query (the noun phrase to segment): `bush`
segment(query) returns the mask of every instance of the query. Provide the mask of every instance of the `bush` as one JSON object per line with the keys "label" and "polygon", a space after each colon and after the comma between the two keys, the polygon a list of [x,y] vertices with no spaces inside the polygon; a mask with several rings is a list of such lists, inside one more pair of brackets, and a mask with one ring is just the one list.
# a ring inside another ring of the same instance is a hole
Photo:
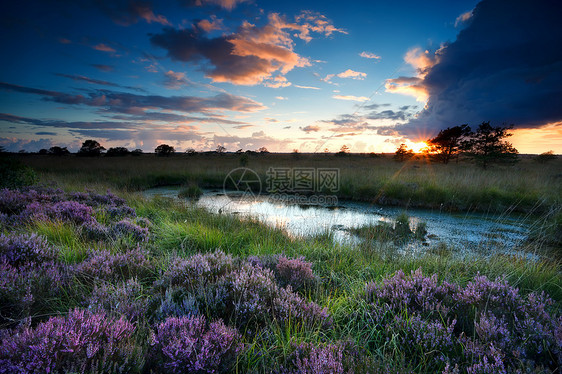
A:
{"label": "bush", "polygon": [[154,271],[153,264],[148,258],[146,252],[139,247],[128,250],[125,252],[113,254],[105,250],[93,252],[88,259],[76,266],[76,274],[80,279],[88,281],[97,281],[118,282],[133,278],[137,278],[142,281],[153,277]]}
{"label": "bush", "polygon": [[34,235],[8,235],[0,234],[0,322],[11,324],[15,321],[37,314],[49,313],[53,307],[50,303],[58,297],[63,296],[68,285],[68,271],[67,267],[57,262],[58,252],[42,238]]}
{"label": "bush", "polygon": [[367,301],[371,302],[370,318],[378,333],[396,341],[403,350],[404,356],[412,358],[412,366],[425,365],[425,369],[432,372],[455,369],[465,372],[498,372],[555,371],[562,362],[562,318],[553,306],[553,301],[543,294],[531,293],[525,297],[503,279],[490,280],[484,276],[477,276],[464,287],[446,282],[439,283],[436,274],[426,278],[418,269],[409,276],[400,271],[380,284],[371,283],[366,286]]}
{"label": "bush", "polygon": [[241,337],[237,330],[226,326],[221,320],[207,324],[205,317],[172,317],[157,326],[157,330],[152,336],[150,360],[150,365],[164,372],[169,373],[224,373],[229,371],[235,363],[238,355],[242,350],[244,346],[240,343]]}
{"label": "bush", "polygon": [[87,302],[89,310],[97,312],[104,312],[112,316],[119,317],[123,316],[130,321],[140,321],[146,316],[149,306],[149,301],[144,292],[142,285],[135,279],[131,279],[117,284],[104,283],[100,286],[96,285]]}
{"label": "bush", "polygon": [[31,185],[37,182],[38,178],[35,172],[32,168],[26,166],[19,161],[11,158],[0,156],[0,188],[9,188],[13,189]]}
{"label": "bush", "polygon": [[110,319],[103,313],[92,313],[81,310],[74,310],[66,317],[53,317],[33,328],[28,327],[8,334],[1,339],[0,350],[0,371],[4,373],[39,373],[106,372],[125,372],[129,373],[140,372],[143,361],[139,347],[134,344],[133,335],[136,329],[131,323],[122,318],[118,320]]}

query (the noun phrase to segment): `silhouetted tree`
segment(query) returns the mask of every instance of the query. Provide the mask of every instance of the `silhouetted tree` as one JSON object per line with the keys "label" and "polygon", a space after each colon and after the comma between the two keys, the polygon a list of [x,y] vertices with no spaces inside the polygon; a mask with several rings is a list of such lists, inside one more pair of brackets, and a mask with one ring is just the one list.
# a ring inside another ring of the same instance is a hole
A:
{"label": "silhouetted tree", "polygon": [[190,156],[193,156],[197,154],[197,151],[193,148],[188,148],[185,153]]}
{"label": "silhouetted tree", "polygon": [[80,156],[84,156],[91,157],[99,156],[105,149],[104,147],[100,145],[100,143],[94,140],[85,140],[87,141],[83,142],[82,146],[78,152],[79,157]]}
{"label": "silhouetted tree", "polygon": [[160,144],[155,150],[155,154],[158,156],[169,156],[175,152],[175,148],[166,144]]}
{"label": "silhouetted tree", "polygon": [[493,127],[489,122],[482,122],[475,132],[471,132],[469,138],[462,144],[468,155],[479,165],[485,169],[492,163],[514,163],[518,161],[518,151],[508,142],[503,139],[512,135],[509,130],[513,129],[513,125]]}
{"label": "silhouetted tree", "polygon": [[450,161],[451,158],[456,157],[461,153],[463,144],[471,134],[471,128],[465,124],[464,125],[451,127],[440,131],[437,136],[426,141],[429,153],[433,153],[432,156],[437,160],[446,164]]}
{"label": "silhouetted tree", "polygon": [[62,156],[70,154],[70,153],[67,148],[67,147],[54,146],[49,149],[48,154],[58,156]]}
{"label": "silhouetted tree", "polygon": [[257,151],[260,153],[264,154],[265,153],[270,153],[266,147],[260,147]]}
{"label": "silhouetted tree", "polygon": [[402,143],[397,149],[394,156],[393,155],[394,160],[401,162],[402,162],[411,158],[415,155],[414,154],[413,150],[409,149],[406,145],[405,143]]}
{"label": "silhouetted tree", "polygon": [[131,151],[131,155],[134,156],[139,156],[143,154],[143,153],[142,149],[133,149],[135,150]]}
{"label": "silhouetted tree", "polygon": [[40,149],[38,153],[40,155],[46,155],[50,152],[46,149]]}
{"label": "silhouetted tree", "polygon": [[347,155],[350,151],[350,149],[347,145],[343,145],[340,149],[341,150],[334,155],[339,156],[343,156]]}
{"label": "silhouetted tree", "polygon": [[113,148],[109,148],[106,153],[106,156],[111,157],[120,157],[128,155],[130,153],[127,148],[123,147],[111,147]]}
{"label": "silhouetted tree", "polygon": [[226,151],[226,147],[223,147],[225,146],[219,144],[216,149],[216,152],[220,154],[225,153]]}
{"label": "silhouetted tree", "polygon": [[557,157],[551,149],[550,151],[542,153],[533,158],[535,161],[542,164],[553,160],[557,159]]}

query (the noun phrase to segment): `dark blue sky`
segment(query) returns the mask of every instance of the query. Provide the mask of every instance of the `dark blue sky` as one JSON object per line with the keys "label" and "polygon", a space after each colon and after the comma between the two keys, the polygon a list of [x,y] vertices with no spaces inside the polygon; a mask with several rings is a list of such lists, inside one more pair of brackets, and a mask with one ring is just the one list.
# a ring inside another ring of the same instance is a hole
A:
{"label": "dark blue sky", "polygon": [[76,150],[84,139],[95,138],[107,147],[122,146],[150,151],[164,141],[180,149],[208,150],[224,144],[228,150],[267,148],[273,151],[336,151],[345,143],[355,152],[392,152],[401,141],[415,148],[442,128],[467,123],[474,126],[483,121],[514,123],[518,129],[512,141],[523,152],[541,152],[551,149],[562,153],[562,51],[561,10],[555,1],[500,1],[496,0],[435,2],[403,1],[384,2],[192,0],[149,1],[127,0],[83,0],[16,1],[2,7],[0,41],[4,57],[0,61],[0,145],[10,150],[35,150],[61,144]]}

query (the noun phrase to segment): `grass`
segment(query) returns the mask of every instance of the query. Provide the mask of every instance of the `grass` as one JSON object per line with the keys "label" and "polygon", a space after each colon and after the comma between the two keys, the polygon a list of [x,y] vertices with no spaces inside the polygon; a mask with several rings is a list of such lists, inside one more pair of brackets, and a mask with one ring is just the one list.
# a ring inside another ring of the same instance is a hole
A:
{"label": "grass", "polygon": [[[545,292],[552,297],[558,310],[562,309],[562,276],[560,262],[553,257],[531,261],[516,256],[496,255],[466,259],[451,256],[452,251],[442,244],[420,257],[396,254],[392,241],[397,237],[423,239],[424,226],[410,227],[408,216],[400,215],[394,223],[353,229],[357,235],[374,239],[382,235],[385,240],[370,240],[368,244],[355,247],[334,243],[329,233],[310,238],[290,238],[282,231],[259,222],[228,215],[217,215],[175,200],[161,197],[146,200],[138,191],[145,188],[172,184],[185,185],[185,196],[196,196],[204,187],[220,187],[227,171],[239,166],[239,156],[227,155],[158,157],[146,155],[136,158],[60,158],[25,156],[22,161],[36,169],[44,183],[54,182],[67,191],[89,188],[102,192],[108,189],[116,190],[139,215],[152,221],[150,241],[140,244],[150,252],[155,279],[168,267],[170,258],[220,250],[237,257],[276,255],[283,254],[289,257],[304,257],[313,264],[313,270],[320,280],[317,285],[302,292],[305,297],[327,308],[334,321],[334,329],[308,329],[297,323],[279,324],[272,320],[266,333],[242,337],[247,348],[238,360],[235,370],[260,372],[288,358],[295,344],[310,342],[317,345],[351,339],[366,350],[371,361],[389,365],[398,371],[425,372],[431,363],[423,361],[423,352],[419,354],[418,366],[412,366],[402,346],[393,339],[389,340],[370,324],[364,313],[369,307],[363,297],[367,282],[379,282],[400,270],[407,274],[421,268],[425,274],[437,274],[439,280],[465,285],[479,274],[495,279],[501,276],[523,293]],[[453,210],[508,211],[542,212],[549,208],[554,212],[537,227],[531,246],[539,249],[559,235],[561,194],[559,179],[560,161],[539,168],[529,159],[514,167],[482,170],[470,165],[438,165],[417,161],[400,164],[387,159],[353,156],[338,158],[321,155],[299,155],[299,159],[286,155],[249,156],[248,166],[264,177],[268,166],[288,166],[341,167],[340,197],[398,205],[419,206]],[[35,222],[24,229],[39,234],[58,247],[65,264],[76,264],[84,260],[93,249],[107,249],[115,254],[129,247],[118,241],[93,242],[82,238],[77,227],[63,222]],[[92,288],[85,285],[57,305],[56,310],[63,311],[80,304],[79,294]],[[97,220],[104,224],[109,218],[98,212]],[[145,297],[151,298],[150,284],[146,284]]]}
{"label": "grass", "polygon": [[[516,166],[499,166],[484,170],[465,161],[446,165],[427,162],[426,160],[413,160],[403,163],[395,162],[388,156],[374,158],[361,155],[349,155],[345,157],[335,157],[331,155],[303,154],[296,160],[291,154],[268,154],[264,155],[250,155],[247,166],[258,173],[264,187],[269,167],[297,167],[338,168],[340,172],[340,185],[337,194],[340,198],[411,207],[422,207],[454,211],[477,211],[501,213],[507,210],[542,213],[562,203],[561,175],[562,158],[539,166],[531,157],[524,157]],[[69,189],[91,188],[96,189],[110,188],[125,191],[136,191],[164,185],[196,185],[202,188],[222,188],[225,176],[232,170],[239,167],[240,155],[225,154],[221,155],[177,155],[170,157],[156,157],[152,154],[138,157],[110,158],[103,157],[91,158],[40,156],[34,155],[20,156],[22,161],[36,170],[43,181],[54,181]]]}

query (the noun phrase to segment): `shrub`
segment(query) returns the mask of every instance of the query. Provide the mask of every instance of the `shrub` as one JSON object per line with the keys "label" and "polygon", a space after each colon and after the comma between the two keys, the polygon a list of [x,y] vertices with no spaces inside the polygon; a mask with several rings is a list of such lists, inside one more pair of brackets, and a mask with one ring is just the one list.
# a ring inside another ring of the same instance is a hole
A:
{"label": "shrub", "polygon": [[281,368],[280,373],[308,374],[327,373],[335,374],[342,373],[374,373],[373,364],[353,343],[340,341],[330,344],[322,344],[302,343],[298,345],[292,345],[294,350],[288,357],[289,364]]}
{"label": "shrub", "polygon": [[114,238],[125,238],[130,239],[136,242],[148,241],[149,237],[149,229],[145,227],[140,226],[127,219],[125,219],[118,222],[113,225],[110,231]]}
{"label": "shrub", "polygon": [[142,367],[142,360],[139,347],[134,344],[133,337],[135,329],[131,323],[122,318],[118,320],[110,319],[103,313],[92,313],[81,310],[74,310],[66,317],[53,317],[33,328],[27,327],[4,336],[0,345],[0,366],[4,368],[4,373],[38,373],[105,372],[139,372]]}
{"label": "shrub", "polygon": [[225,326],[221,320],[207,324],[205,317],[172,317],[157,326],[157,330],[152,336],[150,361],[151,365],[167,373],[221,373],[228,372],[235,363],[238,355],[243,350],[243,345],[239,342],[241,337],[236,329]]}
{"label": "shrub", "polygon": [[139,321],[147,314],[149,306],[149,301],[144,292],[142,285],[135,279],[130,279],[126,281],[116,284],[104,283],[100,286],[96,285],[87,302],[89,310],[97,312],[105,312],[109,315],[112,315],[117,317],[124,316],[130,321]]}
{"label": "shrub", "polygon": [[433,371],[454,369],[471,373],[490,372],[543,371],[554,370],[560,366],[562,355],[562,319],[553,307],[553,301],[543,294],[530,293],[526,296],[521,295],[517,289],[512,287],[503,279],[490,280],[484,276],[477,276],[464,287],[445,282],[439,283],[435,274],[427,278],[418,270],[407,277],[399,270],[393,277],[383,280],[382,284],[368,284],[366,290],[367,300],[372,303],[371,316],[373,325],[389,340],[393,338],[404,350],[404,354],[413,359],[412,366],[427,364],[426,370]]}
{"label": "shrub", "polygon": [[134,248],[124,252],[113,254],[105,250],[93,252],[88,259],[76,266],[76,274],[79,279],[86,280],[117,282],[126,280],[132,278],[137,278],[142,281],[151,278],[154,272],[153,263],[149,260],[145,251],[139,247]]}
{"label": "shrub", "polygon": [[31,185],[37,182],[38,178],[34,170],[29,167],[24,165],[20,161],[2,156],[0,160],[0,188],[18,188]]}
{"label": "shrub", "polygon": [[297,290],[316,281],[312,269],[312,263],[305,261],[303,257],[299,258],[291,259],[281,256],[278,261],[276,269],[283,286],[290,285],[293,289]]}
{"label": "shrub", "polygon": [[26,234],[16,235],[18,234],[6,235],[2,233],[0,235],[0,258],[4,259],[9,265],[17,267],[26,263],[40,264],[49,261],[54,261],[58,258],[58,254],[55,248],[50,245],[44,238],[33,234]]}

